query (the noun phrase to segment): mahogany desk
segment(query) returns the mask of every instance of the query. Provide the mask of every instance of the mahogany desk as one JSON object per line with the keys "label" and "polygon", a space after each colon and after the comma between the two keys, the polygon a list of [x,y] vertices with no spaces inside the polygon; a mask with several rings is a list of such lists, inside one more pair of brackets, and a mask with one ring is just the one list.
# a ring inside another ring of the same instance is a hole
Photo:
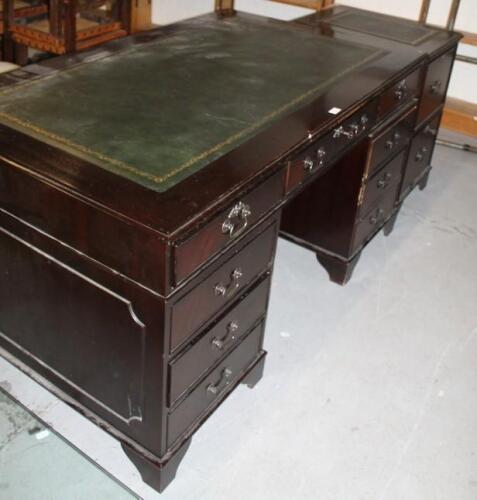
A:
{"label": "mahogany desk", "polygon": [[161,492],[172,479],[194,433],[240,382],[252,386],[261,378],[264,364],[263,336],[275,249],[283,210],[282,232],[288,237],[315,250],[335,281],[344,282],[366,242],[383,226],[388,232],[402,199],[415,184],[424,187],[458,35],[408,23],[400,40],[379,37],[347,27],[314,16],[292,24],[242,14],[224,20],[209,15],[124,39],[78,55],[59,57],[0,77],[0,345],[3,355],[117,438],[148,484]]}

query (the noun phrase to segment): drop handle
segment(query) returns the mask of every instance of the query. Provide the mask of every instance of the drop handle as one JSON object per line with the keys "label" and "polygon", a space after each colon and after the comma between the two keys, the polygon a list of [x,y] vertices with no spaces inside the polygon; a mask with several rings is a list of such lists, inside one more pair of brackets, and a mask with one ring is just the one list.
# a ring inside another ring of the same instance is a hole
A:
{"label": "drop handle", "polygon": [[426,147],[422,147],[416,154],[415,159],[418,163],[419,162],[423,161],[424,158],[426,153],[428,152],[428,149]]}
{"label": "drop handle", "polygon": [[307,171],[311,172],[313,170],[314,166],[314,161],[313,161],[310,156],[306,157],[303,163],[303,168]]}
{"label": "drop handle", "polygon": [[378,181],[377,186],[378,188],[382,189],[386,188],[389,184],[390,179],[391,181],[392,175],[390,172],[387,172],[384,176],[383,178]]}
{"label": "drop handle", "polygon": [[394,93],[394,96],[397,101],[401,101],[402,100],[407,96],[408,92],[406,81],[402,81],[396,89]]}
{"label": "drop handle", "polygon": [[230,238],[234,238],[240,235],[247,227],[249,223],[248,219],[252,214],[250,206],[240,201],[232,207],[227,217],[222,224],[222,234],[228,234]]}
{"label": "drop handle", "polygon": [[209,384],[206,389],[207,393],[211,395],[216,396],[222,388],[226,387],[230,383],[230,379],[233,373],[231,368],[226,367],[221,373],[219,380],[216,384]]}
{"label": "drop handle", "polygon": [[219,296],[228,297],[232,296],[235,292],[241,285],[240,280],[243,276],[243,272],[242,272],[241,268],[237,268],[232,271],[230,276],[230,280],[228,284],[221,282],[215,285],[214,289],[215,295]]}
{"label": "drop handle", "polygon": [[222,351],[225,349],[235,341],[237,337],[236,333],[239,328],[238,322],[232,321],[227,326],[227,332],[225,336],[220,339],[216,337],[211,341],[212,348]]}
{"label": "drop handle", "polygon": [[437,94],[440,90],[442,86],[442,82],[440,80],[436,80],[431,84],[430,89],[431,94]]}
{"label": "drop handle", "polygon": [[376,225],[379,219],[383,214],[385,212],[381,209],[378,209],[375,215],[372,215],[369,219],[370,224],[372,225]]}
{"label": "drop handle", "polygon": [[334,129],[332,138],[337,139],[343,136],[344,136],[350,140],[355,137],[356,133],[352,130],[350,131],[344,130],[346,129],[342,126],[337,127],[339,128]]}

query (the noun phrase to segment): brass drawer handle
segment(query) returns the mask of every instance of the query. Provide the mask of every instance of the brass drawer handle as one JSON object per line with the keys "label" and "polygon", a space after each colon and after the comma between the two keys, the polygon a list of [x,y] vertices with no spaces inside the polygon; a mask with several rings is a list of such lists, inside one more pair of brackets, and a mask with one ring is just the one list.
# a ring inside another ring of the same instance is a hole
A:
{"label": "brass drawer handle", "polygon": [[430,93],[433,94],[437,94],[440,90],[442,86],[442,82],[439,80],[435,80],[430,86]]}
{"label": "brass drawer handle", "polygon": [[307,157],[306,157],[303,163],[303,168],[308,171],[310,172],[313,170],[314,166],[314,162],[309,156]]}
{"label": "brass drawer handle", "polygon": [[359,134],[359,126],[356,124],[351,124],[349,127],[350,130],[346,130],[343,126],[339,126],[339,127],[333,130],[333,136],[332,134],[333,139],[337,139],[343,137],[341,136],[345,136],[348,140],[354,139],[353,138]]}
{"label": "brass drawer handle", "polygon": [[425,157],[425,155],[428,151],[429,150],[425,147],[423,147],[416,153],[415,160],[418,162],[422,162]]}
{"label": "brass drawer handle", "polygon": [[403,80],[398,86],[394,92],[394,96],[395,100],[400,101],[406,98],[408,94],[408,89],[406,80]]}
{"label": "brass drawer handle", "polygon": [[[321,169],[324,165],[326,155],[326,151],[324,147],[319,147],[316,153],[317,158],[318,162],[317,167]],[[304,161],[303,164],[303,168],[309,172],[311,173],[315,166],[315,162],[313,160],[310,156],[307,156]]]}
{"label": "brass drawer handle", "polygon": [[232,369],[230,368],[225,368],[222,372],[219,381],[215,384],[209,384],[206,389],[207,393],[213,395],[213,396],[217,395],[221,388],[225,387],[230,383],[230,379],[232,375]]}
{"label": "brass drawer handle", "polygon": [[390,150],[394,148],[399,142],[401,138],[401,136],[398,132],[394,132],[393,137],[387,140],[386,139],[385,148],[389,150]]}
{"label": "brass drawer handle", "polygon": [[238,322],[232,321],[227,326],[227,333],[223,338],[219,339],[216,336],[211,342],[212,348],[222,351],[231,345],[236,339],[236,333],[239,328]]}
{"label": "brass drawer handle", "polygon": [[390,172],[388,172],[383,176],[384,177],[377,182],[377,187],[380,189],[384,189],[389,186],[392,175]]}
{"label": "brass drawer handle", "polygon": [[230,281],[228,285],[225,285],[221,282],[215,285],[214,292],[215,290],[215,295],[219,296],[228,297],[232,296],[235,292],[240,286],[240,282],[239,282],[243,275],[241,268],[237,268],[232,271]]}
{"label": "brass drawer handle", "polygon": [[369,221],[371,225],[376,225],[379,220],[379,219],[384,213],[384,212],[381,208],[379,209],[378,209],[375,215],[370,216]]}
{"label": "brass drawer handle", "polygon": [[247,227],[249,222],[248,219],[252,213],[249,205],[242,202],[238,202],[237,204],[233,206],[224,222],[222,224],[222,233],[228,234],[230,238],[234,238],[240,235]]}

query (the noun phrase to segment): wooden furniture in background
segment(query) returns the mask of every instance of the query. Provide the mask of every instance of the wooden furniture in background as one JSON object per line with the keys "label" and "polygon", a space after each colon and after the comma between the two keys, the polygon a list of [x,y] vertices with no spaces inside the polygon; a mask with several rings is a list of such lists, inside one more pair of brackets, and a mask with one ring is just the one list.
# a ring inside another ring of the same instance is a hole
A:
{"label": "wooden furniture in background", "polygon": [[83,50],[127,35],[130,30],[130,0],[50,0],[47,5],[46,13],[24,21],[15,16],[12,4],[14,0],[4,0],[4,57],[6,61],[21,63],[17,58],[17,52],[21,46],[23,54],[26,47],[58,55]]}
{"label": "wooden furniture in background", "polygon": [[448,97],[446,101],[446,106],[445,106],[441,125],[447,129],[452,130],[476,137],[477,137],[477,104],[471,103],[454,98],[450,98]]}
{"label": "wooden furniture in background", "polygon": [[152,0],[131,0],[131,18],[130,29],[131,33],[135,33],[146,30],[151,29],[155,26],[152,22]]}
{"label": "wooden furniture in background", "polygon": [[9,33],[4,33],[5,24],[4,19],[14,19],[19,22],[25,22],[29,19],[34,18],[47,12],[47,5],[41,0],[2,0],[0,4],[1,11],[0,14],[0,35],[2,35],[2,59],[12,62],[15,61],[26,63],[26,47],[15,47],[8,43]]}
{"label": "wooden furniture in background", "polygon": [[235,14],[235,11],[234,6],[235,0],[215,0],[215,11],[219,16],[228,17],[226,16],[231,16]]}
{"label": "wooden furniture in background", "polygon": [[290,5],[312,9],[319,11],[329,8],[333,6],[336,0],[269,0]]}

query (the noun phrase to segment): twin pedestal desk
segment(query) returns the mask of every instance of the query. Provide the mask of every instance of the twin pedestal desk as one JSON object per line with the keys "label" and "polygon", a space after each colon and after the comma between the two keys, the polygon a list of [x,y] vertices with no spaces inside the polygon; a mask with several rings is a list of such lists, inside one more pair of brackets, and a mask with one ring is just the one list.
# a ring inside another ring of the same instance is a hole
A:
{"label": "twin pedestal desk", "polygon": [[367,243],[381,228],[389,235],[401,205],[413,187],[424,189],[459,35],[428,26],[350,8],[338,7],[289,23],[241,14],[225,18],[208,15],[124,39],[78,55],[54,58],[0,77],[0,345],[4,356],[118,439],[146,482],[161,492],[173,478],[194,433],[240,382],[252,387],[262,376],[265,357],[263,338],[275,248],[279,234],[315,252],[333,282],[345,284]]}

